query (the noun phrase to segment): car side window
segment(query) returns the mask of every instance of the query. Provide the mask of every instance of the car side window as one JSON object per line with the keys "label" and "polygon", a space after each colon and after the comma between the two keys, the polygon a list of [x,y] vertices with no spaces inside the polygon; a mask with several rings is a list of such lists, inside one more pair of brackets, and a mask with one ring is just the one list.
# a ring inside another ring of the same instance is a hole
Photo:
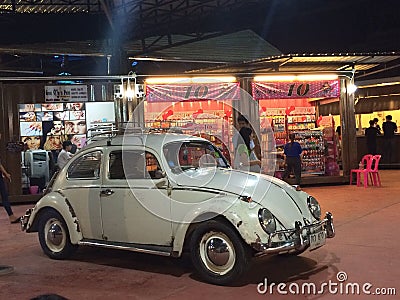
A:
{"label": "car side window", "polygon": [[226,160],[217,148],[210,143],[204,142],[192,141],[190,142],[173,142],[164,146],[163,151],[165,157],[170,168],[173,173],[179,173],[186,170],[204,167],[216,167],[227,168],[229,166]]}
{"label": "car side window", "polygon": [[68,169],[68,179],[98,179],[100,176],[101,159],[102,153],[101,151],[93,151],[95,152],[88,153],[75,160]]}
{"label": "car side window", "polygon": [[109,179],[153,179],[160,178],[161,169],[157,159],[152,153],[140,150],[120,150],[116,151],[111,151],[109,159]]}

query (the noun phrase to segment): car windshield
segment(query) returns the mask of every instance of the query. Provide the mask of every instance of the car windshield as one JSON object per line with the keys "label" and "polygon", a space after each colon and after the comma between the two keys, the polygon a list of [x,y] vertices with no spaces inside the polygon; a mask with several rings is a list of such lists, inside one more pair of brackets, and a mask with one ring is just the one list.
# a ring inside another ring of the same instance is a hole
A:
{"label": "car windshield", "polygon": [[191,169],[214,167],[228,168],[229,166],[226,159],[218,149],[212,144],[208,142],[194,141],[187,142],[175,142],[165,145],[163,149],[164,155],[172,172],[179,173]]}

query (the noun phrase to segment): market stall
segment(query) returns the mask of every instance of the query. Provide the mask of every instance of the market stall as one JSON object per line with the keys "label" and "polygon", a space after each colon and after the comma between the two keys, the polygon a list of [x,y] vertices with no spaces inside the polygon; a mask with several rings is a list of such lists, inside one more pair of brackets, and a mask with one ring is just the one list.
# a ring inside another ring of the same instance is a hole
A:
{"label": "market stall", "polygon": [[[260,108],[260,122],[262,141],[261,147],[264,159],[276,159],[275,176],[281,177],[284,170],[283,146],[288,142],[289,133],[296,133],[296,139],[303,148],[302,165],[302,176],[340,176],[338,161],[337,137],[335,133],[335,123],[333,117],[323,117],[318,114],[318,102],[328,99],[340,99],[340,82],[337,75],[321,75],[312,76],[306,75],[256,76],[252,85],[253,98],[258,101]],[[268,140],[268,135],[266,130],[270,125],[274,132],[275,145]],[[265,162],[265,166],[271,165],[270,162]],[[276,156],[270,156],[272,152]]]}
{"label": "market stall", "polygon": [[146,88],[146,98],[144,106],[145,126],[150,129],[156,130],[171,131],[200,136],[210,140],[223,150],[224,154],[229,158],[232,150],[232,137],[234,133],[233,122],[232,101],[236,101],[240,99],[240,86],[235,77],[194,77],[190,78],[147,78],[145,82]]}

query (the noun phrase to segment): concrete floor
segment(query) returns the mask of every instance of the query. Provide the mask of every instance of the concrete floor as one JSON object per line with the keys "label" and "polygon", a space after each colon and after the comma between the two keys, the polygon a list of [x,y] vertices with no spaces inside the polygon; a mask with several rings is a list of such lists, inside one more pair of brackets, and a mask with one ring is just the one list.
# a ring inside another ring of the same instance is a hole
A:
{"label": "concrete floor", "polygon": [[[192,272],[189,258],[177,259],[113,250],[82,247],[70,261],[57,261],[49,259],[42,252],[36,234],[27,234],[21,231],[19,225],[9,224],[4,209],[0,209],[0,264],[14,266],[14,273],[0,275],[0,299],[29,299],[40,294],[56,293],[70,299],[263,299],[400,299],[400,260],[399,256],[400,240],[398,236],[400,221],[400,170],[382,170],[381,175],[383,188],[372,187],[366,188],[346,185],[336,186],[309,187],[304,189],[320,201],[323,211],[333,211],[337,233],[336,239],[329,239],[324,247],[312,252],[307,252],[297,257],[266,257],[256,260],[248,273],[242,281],[230,287],[215,286],[202,282]],[[314,295],[306,292],[291,296],[288,288],[282,288],[290,294],[281,295],[275,286],[272,293],[258,294],[257,285],[267,279],[268,283],[285,283],[295,288],[305,283],[314,283],[318,287],[331,281],[338,284],[337,274],[344,271],[348,278],[341,283],[355,283],[361,286],[366,283],[372,283],[371,293],[375,292],[375,288],[395,288],[397,296],[381,296],[349,293],[342,292],[330,293],[327,286],[322,294]],[[30,205],[13,206],[15,213],[21,215]]]}

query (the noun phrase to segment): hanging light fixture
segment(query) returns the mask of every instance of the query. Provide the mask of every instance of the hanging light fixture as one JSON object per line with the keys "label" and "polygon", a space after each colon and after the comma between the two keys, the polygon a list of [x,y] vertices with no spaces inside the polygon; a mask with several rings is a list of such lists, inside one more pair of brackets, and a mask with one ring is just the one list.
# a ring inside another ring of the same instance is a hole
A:
{"label": "hanging light fixture", "polygon": [[131,71],[128,73],[127,82],[126,97],[128,101],[132,101],[135,97],[136,81],[136,74],[133,72]]}

